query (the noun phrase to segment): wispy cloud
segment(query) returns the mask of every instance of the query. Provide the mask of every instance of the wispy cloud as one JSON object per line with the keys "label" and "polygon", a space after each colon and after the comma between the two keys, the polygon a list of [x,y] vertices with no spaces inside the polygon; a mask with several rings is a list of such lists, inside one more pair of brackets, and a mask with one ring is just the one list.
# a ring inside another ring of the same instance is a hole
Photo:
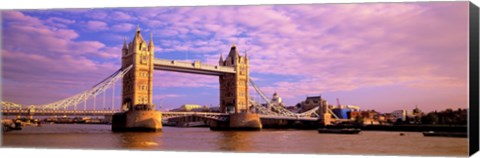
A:
{"label": "wispy cloud", "polygon": [[132,24],[126,23],[119,23],[121,24],[117,24],[112,26],[112,30],[121,32],[125,32],[133,30],[133,28],[134,28],[136,27]]}
{"label": "wispy cloud", "polygon": [[214,88],[218,88],[219,82],[218,77],[214,76],[208,76],[196,75],[181,73],[176,72],[172,72],[158,71],[160,72],[155,72],[154,77],[155,81],[153,85],[155,87],[160,87],[164,88],[173,87],[203,87]]}
{"label": "wispy cloud", "polygon": [[[4,92],[4,98],[15,102],[27,104],[39,104],[54,101],[87,89],[116,70],[116,66],[111,62],[101,62],[87,58],[94,53],[96,58],[100,57],[112,49],[97,41],[75,41],[80,35],[74,30],[49,26],[49,20],[43,21],[16,11],[7,11],[2,12],[5,23],[3,26],[2,62],[3,80],[5,84],[2,88]],[[49,97],[45,97],[46,94],[53,94]]]}
{"label": "wispy cloud", "polygon": [[109,29],[108,26],[108,24],[104,22],[100,21],[95,21],[91,20],[93,21],[87,21],[85,24],[86,29],[92,31],[100,31]]}

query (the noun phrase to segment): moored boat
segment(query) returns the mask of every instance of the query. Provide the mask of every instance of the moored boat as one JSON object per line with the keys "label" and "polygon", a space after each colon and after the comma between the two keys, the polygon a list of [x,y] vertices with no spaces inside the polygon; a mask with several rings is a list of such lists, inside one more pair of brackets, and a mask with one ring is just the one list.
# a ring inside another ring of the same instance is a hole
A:
{"label": "moored boat", "polygon": [[459,137],[466,138],[468,137],[468,133],[466,132],[446,132],[430,131],[426,131],[422,133],[424,134],[422,135],[427,136],[431,136],[435,137],[433,136],[442,137]]}
{"label": "moored boat", "polygon": [[317,132],[322,133],[326,133],[343,134],[357,134],[361,132],[361,129],[355,128],[345,128],[333,129],[325,128],[321,128],[317,130],[319,131]]}
{"label": "moored boat", "polygon": [[22,125],[21,122],[10,120],[2,120],[2,131],[5,132],[13,130],[20,130],[22,129]]}

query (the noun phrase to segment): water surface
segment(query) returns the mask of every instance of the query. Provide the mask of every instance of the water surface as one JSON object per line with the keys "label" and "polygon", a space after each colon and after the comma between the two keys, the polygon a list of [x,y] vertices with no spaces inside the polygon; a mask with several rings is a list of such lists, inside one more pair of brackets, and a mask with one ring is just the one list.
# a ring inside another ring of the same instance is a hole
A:
{"label": "water surface", "polygon": [[186,128],[164,127],[162,132],[150,133],[129,132],[125,133],[115,133],[110,130],[110,125],[59,124],[58,124],[45,124],[40,127],[26,127],[22,130],[7,132],[2,135],[3,146],[14,147],[57,148],[111,149],[178,151],[206,151],[229,152],[260,152],[275,153],[350,154],[375,155],[414,155],[437,156],[467,156],[468,150],[468,138],[424,137],[420,132],[403,132],[406,136],[400,136],[398,132],[368,131],[363,131],[358,135],[320,134],[313,130],[270,130],[266,129],[259,131],[211,131],[207,128]]}

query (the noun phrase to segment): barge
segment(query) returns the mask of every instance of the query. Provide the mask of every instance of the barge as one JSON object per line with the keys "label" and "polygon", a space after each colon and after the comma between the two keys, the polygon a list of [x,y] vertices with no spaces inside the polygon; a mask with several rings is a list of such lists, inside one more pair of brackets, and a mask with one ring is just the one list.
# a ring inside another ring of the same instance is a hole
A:
{"label": "barge", "polygon": [[342,134],[359,134],[361,131],[361,129],[355,128],[343,128],[337,129],[322,128],[318,129],[318,132],[321,133],[325,133]]}

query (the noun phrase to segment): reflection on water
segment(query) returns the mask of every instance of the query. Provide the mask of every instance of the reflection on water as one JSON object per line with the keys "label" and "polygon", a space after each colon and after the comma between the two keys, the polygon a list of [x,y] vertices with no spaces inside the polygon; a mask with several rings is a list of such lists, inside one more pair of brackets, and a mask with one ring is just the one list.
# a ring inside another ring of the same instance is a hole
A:
{"label": "reflection on water", "polygon": [[159,141],[162,137],[162,133],[160,132],[150,133],[129,132],[125,133],[117,133],[119,139],[115,139],[121,141],[117,144],[121,144],[121,148],[132,149],[156,149],[161,148],[162,143],[161,142],[163,141]]}
{"label": "reflection on water", "polygon": [[219,150],[222,151],[251,151],[252,149],[251,150],[252,135],[255,135],[254,131],[245,131],[241,132],[237,131],[226,131],[224,132],[218,132],[219,134],[218,141],[217,145],[219,146]]}
{"label": "reflection on water", "polygon": [[204,151],[237,152],[259,152],[282,153],[320,153],[343,154],[365,154],[396,155],[467,156],[468,138],[424,137],[420,132],[404,132],[406,136],[400,136],[398,132],[384,132],[364,131],[357,135],[320,134],[313,130],[272,130],[250,131],[211,131],[207,128],[180,128],[164,127],[163,132],[149,133],[134,132],[118,133],[111,132],[109,125],[69,125],[53,124],[40,127],[27,127],[19,131],[13,131],[3,134],[2,145],[12,147],[60,148],[114,149],[158,150],[169,151]]}

